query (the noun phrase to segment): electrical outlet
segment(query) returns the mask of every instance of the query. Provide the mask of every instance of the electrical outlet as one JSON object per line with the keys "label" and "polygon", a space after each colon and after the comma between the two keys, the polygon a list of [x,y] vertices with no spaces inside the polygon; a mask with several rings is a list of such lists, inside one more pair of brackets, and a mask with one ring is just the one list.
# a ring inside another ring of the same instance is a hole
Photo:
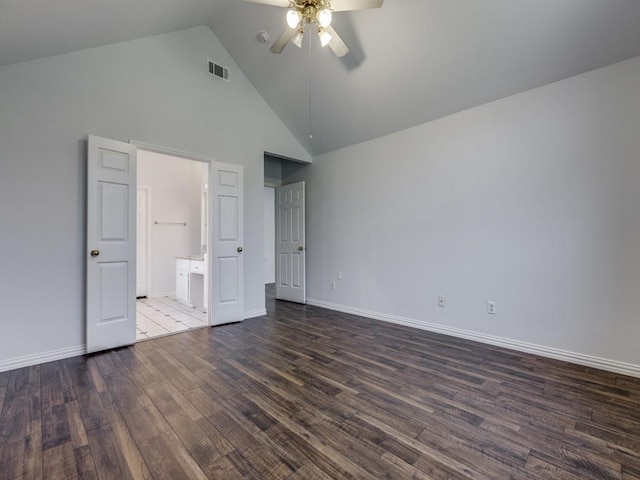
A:
{"label": "electrical outlet", "polygon": [[495,314],[496,312],[496,302],[494,301],[488,301],[487,304],[487,313],[490,314]]}
{"label": "electrical outlet", "polygon": [[336,290],[336,283],[337,282],[333,281],[331,283],[331,288],[332,290]]}
{"label": "electrical outlet", "polygon": [[438,298],[438,306],[441,307],[445,307],[446,301],[446,299],[444,295],[439,295]]}
{"label": "electrical outlet", "polygon": [[342,280],[343,279],[343,275],[342,271],[338,271],[337,274],[337,278],[338,280]]}

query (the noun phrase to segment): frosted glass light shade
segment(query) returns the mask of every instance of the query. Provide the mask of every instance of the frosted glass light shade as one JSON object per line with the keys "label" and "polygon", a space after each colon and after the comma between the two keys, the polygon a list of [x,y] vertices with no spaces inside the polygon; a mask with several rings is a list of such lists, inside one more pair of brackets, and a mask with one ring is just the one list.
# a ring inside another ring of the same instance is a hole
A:
{"label": "frosted glass light shade", "polygon": [[287,12],[286,16],[286,20],[289,27],[293,29],[297,27],[300,22],[301,18],[301,14],[297,10],[291,9],[290,8]]}
{"label": "frosted glass light shade", "polygon": [[301,49],[304,36],[303,31],[301,30],[299,31],[298,31],[294,38],[291,40],[293,44],[299,48]]}
{"label": "frosted glass light shade", "polygon": [[326,31],[327,30],[322,29],[318,31],[318,35],[320,40],[321,46],[324,47],[331,41],[332,37],[333,36]]}
{"label": "frosted glass light shade", "polygon": [[332,19],[332,14],[330,10],[328,9],[322,9],[324,10],[320,10],[317,14],[317,20],[320,26],[324,28],[328,27],[331,23]]}

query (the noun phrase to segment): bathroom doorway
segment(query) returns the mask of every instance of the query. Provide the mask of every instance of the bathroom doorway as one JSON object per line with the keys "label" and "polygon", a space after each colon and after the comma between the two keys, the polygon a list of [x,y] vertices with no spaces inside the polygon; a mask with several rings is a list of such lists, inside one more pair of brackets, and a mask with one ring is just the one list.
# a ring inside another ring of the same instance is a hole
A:
{"label": "bathroom doorway", "polygon": [[210,281],[208,255],[209,237],[209,193],[210,163],[139,148],[138,153],[137,178],[137,226],[136,339],[139,341],[210,325],[209,290]]}

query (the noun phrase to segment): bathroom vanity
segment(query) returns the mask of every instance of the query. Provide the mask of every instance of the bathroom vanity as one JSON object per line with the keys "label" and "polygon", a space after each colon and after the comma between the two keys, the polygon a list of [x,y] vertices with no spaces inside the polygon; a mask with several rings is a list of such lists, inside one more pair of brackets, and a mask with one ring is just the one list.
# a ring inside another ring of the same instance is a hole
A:
{"label": "bathroom vanity", "polygon": [[183,304],[193,308],[198,308],[206,311],[208,303],[207,286],[207,260],[205,255],[199,256],[186,256],[176,257],[176,300]]}

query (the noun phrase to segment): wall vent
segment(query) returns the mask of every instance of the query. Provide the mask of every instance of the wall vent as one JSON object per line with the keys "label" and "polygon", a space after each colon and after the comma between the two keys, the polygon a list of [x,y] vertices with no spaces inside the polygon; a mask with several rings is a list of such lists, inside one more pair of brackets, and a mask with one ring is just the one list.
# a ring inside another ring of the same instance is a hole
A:
{"label": "wall vent", "polygon": [[225,67],[215,63],[208,59],[208,70],[209,74],[224,80],[228,82],[230,81],[230,74],[229,69]]}

